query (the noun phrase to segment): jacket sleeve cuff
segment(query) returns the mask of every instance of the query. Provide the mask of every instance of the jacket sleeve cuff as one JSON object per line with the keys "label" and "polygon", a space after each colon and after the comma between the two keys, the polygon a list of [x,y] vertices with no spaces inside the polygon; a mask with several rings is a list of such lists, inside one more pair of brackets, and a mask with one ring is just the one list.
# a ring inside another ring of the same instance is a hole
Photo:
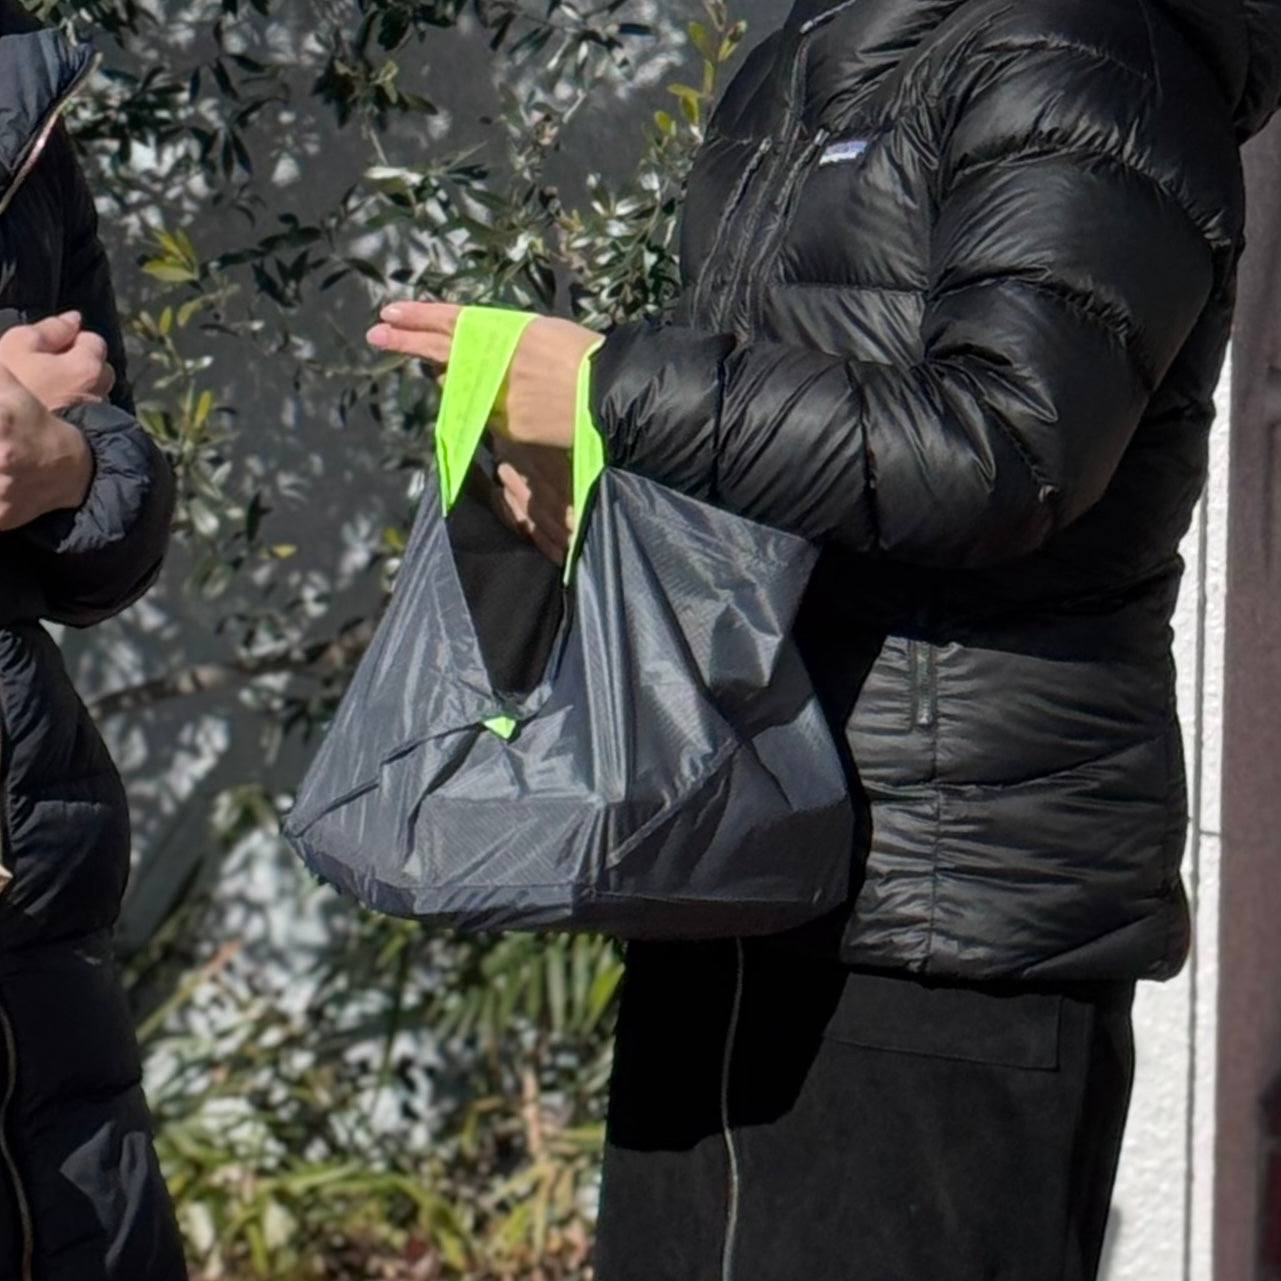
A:
{"label": "jacket sleeve cuff", "polygon": [[141,527],[154,523],[167,526],[172,507],[172,477],[161,453],[129,415],[108,405],[79,406],[60,415],[82,431],[93,455],[94,477],[84,503],[77,509],[49,513],[35,520],[23,531],[27,538],[48,553],[62,558],[99,554],[146,531]]}
{"label": "jacket sleeve cuff", "polygon": [[716,493],[717,438],[723,394],[724,361],[736,345],[732,337],[638,321],[615,328],[592,358],[591,394],[593,418],[603,438],[609,464],[642,475],[694,497],[713,501]]}

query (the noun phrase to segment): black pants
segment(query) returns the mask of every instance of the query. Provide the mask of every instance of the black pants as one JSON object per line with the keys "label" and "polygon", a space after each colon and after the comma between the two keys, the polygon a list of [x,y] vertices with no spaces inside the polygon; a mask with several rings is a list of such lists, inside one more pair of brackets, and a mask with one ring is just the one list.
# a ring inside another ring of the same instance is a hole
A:
{"label": "black pants", "polygon": [[929,983],[863,972],[759,943],[632,945],[623,992],[604,1171],[597,1258],[597,1281],[1092,1281],[1097,1270],[1132,1079],[1131,984],[1053,990]]}

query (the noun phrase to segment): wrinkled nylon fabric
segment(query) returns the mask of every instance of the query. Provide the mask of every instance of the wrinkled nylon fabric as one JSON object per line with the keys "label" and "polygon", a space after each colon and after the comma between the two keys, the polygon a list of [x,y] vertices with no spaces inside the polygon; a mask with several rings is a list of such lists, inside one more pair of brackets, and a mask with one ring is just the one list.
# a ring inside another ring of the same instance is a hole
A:
{"label": "wrinkled nylon fabric", "polygon": [[[436,485],[426,494],[387,614],[301,789],[285,831],[315,871],[379,911],[474,929],[531,928],[599,929],[624,937],[729,936],[786,929],[838,907],[847,895],[853,822],[843,768],[789,631],[816,554],[802,539],[747,522],[638,478],[604,472],[596,481],[571,579],[570,609],[541,684],[525,697],[499,701],[462,587]],[[513,736],[486,731],[501,716],[519,727]],[[579,486],[580,507],[593,476],[589,458]]]}
{"label": "wrinkled nylon fabric", "polygon": [[1281,5],[1240,0],[800,0],[785,26],[753,50],[716,110],[689,182],[682,232],[683,294],[669,325],[621,325],[594,360],[593,407],[611,465],[823,544],[796,633],[832,722],[849,744],[870,818],[841,955],[850,962],[965,978],[1124,979],[1171,976],[1186,956],[1189,923],[1179,872],[1187,810],[1168,629],[1183,567],[1177,553],[1203,485],[1215,389],[1228,339],[1244,213],[1238,142],[1273,112],[1281,85]]}

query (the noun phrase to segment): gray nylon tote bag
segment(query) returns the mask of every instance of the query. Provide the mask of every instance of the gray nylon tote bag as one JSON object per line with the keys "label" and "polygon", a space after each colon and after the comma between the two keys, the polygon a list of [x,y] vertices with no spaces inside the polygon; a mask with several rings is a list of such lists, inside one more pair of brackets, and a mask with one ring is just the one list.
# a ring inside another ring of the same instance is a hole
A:
{"label": "gray nylon tote bag", "polygon": [[437,425],[435,483],[428,486],[388,609],[299,791],[285,834],[315,873],[380,912],[471,930],[538,929],[594,930],[625,938],[731,937],[780,931],[825,914],[846,901],[852,860],[853,818],[843,767],[789,631],[817,554],[809,544],[608,467],[588,409],[588,364],[581,375],[573,466],[578,532],[562,588],[563,617],[537,688],[514,696],[495,691],[460,578],[446,517],[460,495],[527,317],[498,309],[466,308],[460,316]]}

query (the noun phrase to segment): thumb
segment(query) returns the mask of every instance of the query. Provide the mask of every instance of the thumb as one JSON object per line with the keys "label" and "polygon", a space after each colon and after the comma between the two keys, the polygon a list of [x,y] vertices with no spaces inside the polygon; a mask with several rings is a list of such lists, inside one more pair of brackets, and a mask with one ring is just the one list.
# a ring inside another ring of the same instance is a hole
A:
{"label": "thumb", "polygon": [[32,326],[37,338],[37,349],[48,354],[59,354],[68,350],[73,346],[81,331],[82,315],[77,311],[68,311],[45,319]]}
{"label": "thumb", "polygon": [[16,407],[27,409],[32,403],[39,404],[25,383],[0,361],[0,404],[11,410]]}
{"label": "thumb", "polygon": [[4,365],[0,362],[0,435],[7,437],[11,432],[26,403],[30,398],[30,394],[23,383]]}

